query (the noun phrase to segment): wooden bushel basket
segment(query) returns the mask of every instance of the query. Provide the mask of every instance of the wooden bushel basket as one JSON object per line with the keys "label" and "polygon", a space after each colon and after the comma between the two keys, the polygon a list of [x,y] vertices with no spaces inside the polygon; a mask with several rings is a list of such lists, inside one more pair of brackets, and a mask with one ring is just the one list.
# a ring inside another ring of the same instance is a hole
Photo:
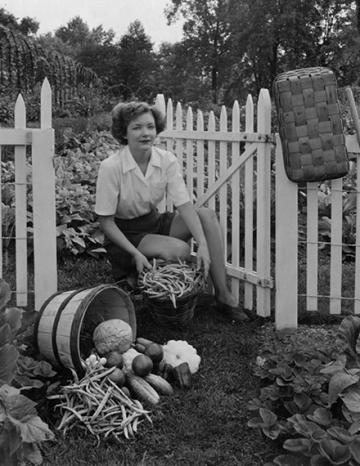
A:
{"label": "wooden bushel basket", "polygon": [[110,284],[103,284],[93,288],[67,291],[55,293],[44,303],[39,312],[34,331],[38,349],[41,355],[58,368],[74,369],[79,375],[83,375],[84,371],[81,361],[85,359],[93,348],[92,334],[97,325],[105,320],[114,319],[122,319],[131,326],[134,341],[136,337],[136,316],[133,304],[127,293],[117,286]]}
{"label": "wooden bushel basket", "polygon": [[293,70],[278,75],[274,81],[273,88],[279,123],[279,132],[281,140],[286,174],[290,180],[300,183],[318,181],[343,177],[350,170],[337,94],[337,89],[335,75],[330,69],[318,67]]}

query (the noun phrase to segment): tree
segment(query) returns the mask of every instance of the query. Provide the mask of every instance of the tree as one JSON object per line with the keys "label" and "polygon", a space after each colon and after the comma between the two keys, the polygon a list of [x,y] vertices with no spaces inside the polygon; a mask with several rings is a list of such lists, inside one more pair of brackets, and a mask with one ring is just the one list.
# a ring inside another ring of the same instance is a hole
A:
{"label": "tree", "polygon": [[72,53],[75,59],[80,50],[85,46],[90,34],[90,30],[87,24],[78,15],[70,20],[65,26],[62,26],[55,31],[55,36],[59,39],[64,43],[71,46],[73,51]]}
{"label": "tree", "polygon": [[0,25],[5,26],[5,27],[19,32],[24,35],[29,35],[36,34],[39,28],[39,23],[34,19],[29,17],[25,17],[20,20],[3,8],[0,8]]}
{"label": "tree", "polygon": [[173,0],[166,13],[169,22],[175,21],[181,14],[184,18],[184,42],[191,54],[192,60],[197,59],[205,76],[210,79],[214,102],[229,102],[248,91],[256,93],[263,87],[270,88],[277,74],[286,70],[314,66],[326,66],[334,69],[342,83],[347,83],[355,77],[360,69],[360,61],[358,57],[359,41],[356,29],[358,25],[355,6],[360,3],[349,0]]}
{"label": "tree", "polygon": [[157,91],[156,84],[154,80],[154,72],[156,69],[156,61],[151,40],[146,34],[144,28],[139,20],[137,20],[130,24],[127,32],[122,36],[117,44],[117,53],[114,59],[114,64],[112,80],[112,91],[119,95],[120,94],[124,99],[135,98],[150,99]]}
{"label": "tree", "polygon": [[228,76],[229,72],[228,64],[230,59],[231,49],[231,33],[229,19],[229,8],[227,0],[172,0],[172,3],[165,12],[169,23],[176,21],[180,14],[185,20],[183,28],[184,32],[184,37],[183,42],[184,48],[188,51],[187,55],[191,58],[191,62],[195,61],[201,69],[199,71],[210,83],[212,101],[215,103],[221,98],[220,92]]}

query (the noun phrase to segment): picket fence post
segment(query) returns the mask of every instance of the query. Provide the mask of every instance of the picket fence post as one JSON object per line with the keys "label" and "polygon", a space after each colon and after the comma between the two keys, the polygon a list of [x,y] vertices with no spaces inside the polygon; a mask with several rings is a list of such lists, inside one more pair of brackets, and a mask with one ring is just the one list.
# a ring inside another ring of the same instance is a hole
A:
{"label": "picket fence post", "polygon": [[48,81],[45,79],[41,91],[41,130],[33,132],[33,151],[32,156],[33,178],[33,211],[34,233],[34,271],[35,309],[39,310],[41,306],[49,296],[57,291],[57,271],[56,248],[56,215],[55,192],[55,172],[53,163],[54,153],[54,131],[51,127],[51,89]]}
{"label": "picket fence post", "polygon": [[[26,306],[28,302],[27,296],[28,292],[28,288],[27,281],[28,277],[27,254],[27,185],[26,152],[26,146],[22,145],[16,145],[14,154],[15,162],[15,202],[16,206],[15,213],[15,239],[16,289],[16,302],[17,306]],[[26,113],[25,104],[22,95],[19,93],[15,106],[14,118],[15,128],[26,129]]]}
{"label": "picket fence post", "polygon": [[277,330],[292,329],[297,328],[298,312],[298,259],[297,255],[298,239],[298,193],[297,184],[292,182],[287,178],[284,166],[283,156],[280,137],[277,133],[276,138],[276,195],[276,210],[275,214],[276,218],[275,234],[276,248],[275,271],[275,287],[276,291],[275,304],[275,325]]}
{"label": "picket fence post", "polygon": [[[270,232],[271,187],[271,149],[270,144],[259,143],[257,151],[257,243],[256,258],[257,272],[260,280],[270,278],[270,264],[271,260],[270,253],[270,245],[271,243]],[[271,134],[271,103],[269,91],[266,89],[261,89],[259,96],[257,111],[257,132]],[[270,315],[270,309],[271,295],[269,287],[257,286],[257,313],[261,316],[266,316]]]}
{"label": "picket fence post", "polygon": [[[251,156],[245,163],[245,183],[244,181],[245,197],[244,205],[245,213],[245,235],[244,262],[246,270],[253,270],[253,246],[254,216],[254,160]],[[251,94],[247,98],[245,109],[245,132],[254,133],[254,104]],[[253,309],[253,284],[245,282],[244,287],[244,305],[246,309],[251,310]],[[245,149],[249,147],[252,143],[246,143]]]}

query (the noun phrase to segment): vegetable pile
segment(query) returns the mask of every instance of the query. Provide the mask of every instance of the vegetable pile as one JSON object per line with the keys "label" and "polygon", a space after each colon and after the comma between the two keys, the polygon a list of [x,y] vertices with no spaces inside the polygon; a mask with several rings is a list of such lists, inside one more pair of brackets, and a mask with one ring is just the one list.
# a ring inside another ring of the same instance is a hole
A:
{"label": "vegetable pile", "polygon": [[62,414],[62,418],[57,428],[65,434],[67,430],[77,426],[89,432],[96,437],[99,444],[102,437],[106,439],[110,436],[120,442],[120,435],[128,439],[135,436],[139,424],[145,419],[152,423],[149,415],[150,411],[144,409],[141,402],[128,396],[125,390],[120,388],[116,383],[111,380],[110,375],[117,369],[115,365],[106,371],[100,362],[92,368],[89,364],[89,369],[83,379],[79,380],[74,373],[75,382],[62,387],[61,394],[50,398],[58,398],[62,401],[56,406]]}
{"label": "vegetable pile", "polygon": [[174,392],[172,384],[184,389],[190,387],[192,374],[198,371],[201,360],[195,349],[185,341],[171,340],[163,345],[141,337],[133,340],[132,329],[126,322],[116,319],[99,323],[93,334],[94,349],[83,363],[85,375],[80,379],[72,369],[73,378],[72,382],[61,387],[60,393],[48,398],[58,400],[56,407],[61,413],[61,419],[57,427],[63,434],[75,427],[82,429],[96,437],[98,443],[111,438],[121,443],[123,438],[128,439],[135,437],[138,431],[138,426],[145,420],[151,423],[151,409],[160,402],[161,396],[171,396]]}
{"label": "vegetable pile", "polygon": [[196,264],[188,264],[182,261],[178,263],[158,263],[154,258],[152,270],[144,270],[139,276],[139,287],[145,295],[150,298],[163,299],[170,299],[173,305],[176,309],[176,300],[182,299],[200,291],[204,285],[204,278],[202,272],[196,268]]}

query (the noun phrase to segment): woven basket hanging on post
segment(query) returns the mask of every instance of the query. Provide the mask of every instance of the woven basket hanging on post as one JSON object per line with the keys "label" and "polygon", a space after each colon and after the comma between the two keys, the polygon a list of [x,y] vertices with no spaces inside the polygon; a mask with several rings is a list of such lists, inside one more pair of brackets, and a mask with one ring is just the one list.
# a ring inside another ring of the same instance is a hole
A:
{"label": "woven basket hanging on post", "polygon": [[295,182],[308,182],[339,178],[347,174],[349,165],[339,105],[337,97],[337,89],[335,75],[330,69],[318,67],[293,70],[277,75],[273,85],[275,101],[279,123],[279,132],[282,144],[285,169],[288,178]]}

